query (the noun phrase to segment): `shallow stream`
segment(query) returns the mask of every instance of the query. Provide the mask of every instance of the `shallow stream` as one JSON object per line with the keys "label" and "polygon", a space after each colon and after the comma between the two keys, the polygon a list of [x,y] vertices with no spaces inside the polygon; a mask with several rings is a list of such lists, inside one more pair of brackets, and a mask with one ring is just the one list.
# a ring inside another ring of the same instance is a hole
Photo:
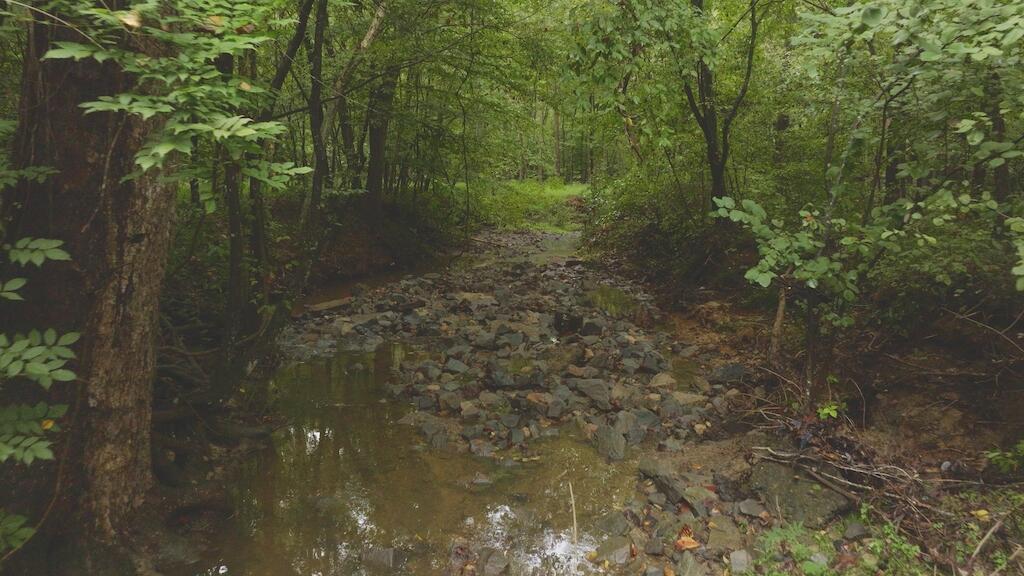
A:
{"label": "shallow stream", "polygon": [[[460,543],[475,550],[489,547],[509,555],[509,575],[552,574],[588,574],[586,555],[601,541],[595,529],[601,518],[623,504],[636,489],[636,463],[629,460],[609,465],[590,445],[575,437],[574,426],[565,426],[558,436],[532,444],[528,456],[513,450],[492,459],[428,448],[414,428],[398,422],[411,409],[388,394],[385,386],[392,370],[407,356],[422,353],[410,346],[391,344],[369,354],[341,352],[335,358],[285,366],[269,383],[276,409],[290,424],[275,434],[272,446],[245,464],[235,487],[237,513],[227,537],[219,544],[223,557],[197,574],[241,574],[254,576],[391,574],[442,575],[452,553],[458,553]],[[574,538],[573,501],[578,529]]]}

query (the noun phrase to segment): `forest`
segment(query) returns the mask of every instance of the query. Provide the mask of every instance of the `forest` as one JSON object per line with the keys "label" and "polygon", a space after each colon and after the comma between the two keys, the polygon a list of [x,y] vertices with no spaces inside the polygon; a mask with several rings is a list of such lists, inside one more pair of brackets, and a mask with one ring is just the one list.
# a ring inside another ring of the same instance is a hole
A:
{"label": "forest", "polygon": [[329,576],[400,574],[450,576],[1024,575],[1024,0],[0,0],[0,575]]}

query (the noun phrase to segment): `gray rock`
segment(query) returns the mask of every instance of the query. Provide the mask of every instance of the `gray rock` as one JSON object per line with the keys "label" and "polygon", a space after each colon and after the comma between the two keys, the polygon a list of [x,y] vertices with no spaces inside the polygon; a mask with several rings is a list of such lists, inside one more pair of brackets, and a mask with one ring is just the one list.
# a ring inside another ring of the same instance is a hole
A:
{"label": "gray rock", "polygon": [[463,418],[467,420],[472,420],[480,417],[482,413],[476,402],[470,401],[463,401],[460,405],[460,411]]}
{"label": "gray rock", "polygon": [[488,391],[483,391],[479,394],[478,399],[483,406],[489,407],[493,408],[503,403],[504,397],[498,394]]}
{"label": "gray rock", "polygon": [[708,572],[707,568],[701,564],[693,554],[689,552],[684,552],[681,558],[677,561],[675,571],[677,576],[707,576]]}
{"label": "gray rock", "polygon": [[434,361],[427,361],[420,365],[419,370],[428,380],[436,380],[441,376],[442,370]]}
{"label": "gray rock", "polygon": [[583,322],[578,334],[582,336],[600,336],[604,330],[605,324],[604,320],[599,318],[588,318]]}
{"label": "gray rock", "polygon": [[620,365],[622,370],[628,374],[632,374],[640,369],[640,361],[632,358],[626,358],[621,361]]}
{"label": "gray rock", "polygon": [[493,350],[496,346],[496,335],[492,332],[481,332],[473,339],[473,344],[478,348],[489,350]]}
{"label": "gray rock", "polygon": [[554,397],[548,405],[546,415],[549,418],[558,419],[564,414],[566,407],[566,403],[562,398]]}
{"label": "gray rock", "polygon": [[667,462],[651,458],[645,458],[640,461],[639,468],[640,473],[652,480],[659,491],[665,494],[669,501],[674,504],[683,499],[683,493],[688,485],[679,477]]}
{"label": "gray rock", "polygon": [[736,382],[741,382],[747,374],[747,369],[741,364],[732,363],[715,369],[707,378],[710,383],[715,384],[720,384]]}
{"label": "gray rock", "polygon": [[760,495],[762,500],[766,502],[778,503],[784,517],[790,522],[801,522],[812,529],[820,528],[836,516],[850,509],[851,504],[845,497],[817,483],[802,473],[798,473],[789,467],[774,462],[761,462],[753,467],[750,477],[750,485]]}
{"label": "gray rock", "polygon": [[632,554],[632,544],[629,538],[622,536],[615,536],[603,542],[597,549],[594,558],[594,562],[599,564],[607,562],[612,565],[621,566],[626,564],[630,561]]}
{"label": "gray rock", "polygon": [[517,332],[513,332],[504,335],[497,339],[497,344],[500,346],[509,346],[514,348],[520,346],[525,340],[525,336],[521,333]]}
{"label": "gray rock", "polygon": [[493,551],[483,559],[480,564],[482,576],[502,576],[508,574],[510,565],[509,559],[503,552],[497,551]]}
{"label": "gray rock", "polygon": [[662,440],[658,445],[658,449],[667,452],[678,452],[682,450],[685,444],[683,440],[673,437]]}
{"label": "gray rock", "polygon": [[618,511],[612,511],[599,518],[595,523],[596,529],[605,535],[612,536],[620,536],[625,535],[629,532],[631,527],[629,521],[623,513]]}
{"label": "gray rock", "polygon": [[683,498],[696,514],[703,517],[708,515],[708,507],[718,501],[717,494],[709,490],[699,483],[687,478],[690,484],[683,492]]}
{"label": "gray rock", "polygon": [[516,428],[519,424],[520,420],[520,415],[513,413],[508,413],[510,414],[505,414],[500,417],[501,424],[510,429]]}
{"label": "gray rock", "polygon": [[646,353],[641,361],[640,370],[649,373],[656,373],[667,367],[665,360],[661,355],[654,352]]}
{"label": "gray rock", "polygon": [[730,568],[731,574],[737,575],[747,573],[753,571],[753,560],[749,552],[743,548],[730,553]]}
{"label": "gray rock", "polygon": [[455,358],[449,358],[445,364],[444,369],[446,372],[459,374],[467,372],[469,368],[466,364],[459,360]]}
{"label": "gray rock", "polygon": [[644,408],[640,408],[633,411],[637,418],[638,424],[649,430],[657,429],[660,425],[660,420],[659,416],[650,410]]}
{"label": "gray rock", "polygon": [[503,370],[492,370],[491,377],[491,383],[495,388],[504,389],[515,389],[518,385],[514,377],[513,377]]}
{"label": "gray rock", "polygon": [[615,431],[623,435],[626,439],[627,444],[634,446],[642,442],[646,434],[646,429],[640,425],[638,416],[630,411],[621,411],[616,416],[614,427]]}
{"label": "gray rock", "polygon": [[453,392],[445,392],[440,394],[438,399],[441,410],[456,411],[461,411],[462,397],[460,394]]}
{"label": "gray rock", "polygon": [[705,404],[707,401],[707,396],[700,394],[681,392],[673,392],[670,397],[683,406],[697,406]]}
{"label": "gray rock", "polygon": [[747,499],[742,501],[738,505],[738,509],[741,514],[752,517],[760,517],[763,513],[767,512],[765,506],[758,501],[753,499]]}
{"label": "gray rock", "polygon": [[671,374],[667,372],[662,372],[655,375],[651,380],[649,384],[650,387],[659,388],[674,388],[677,384],[676,378]]}
{"label": "gray rock", "polygon": [[743,545],[743,538],[735,522],[726,516],[715,516],[708,522],[709,534],[706,548],[713,553],[722,553],[741,548]]}
{"label": "gray rock", "polygon": [[477,438],[470,441],[470,451],[475,455],[482,457],[493,457],[495,450],[494,444],[486,440]]}
{"label": "gray rock", "polygon": [[596,379],[567,379],[566,383],[590,399],[600,408],[604,410],[610,410],[611,406],[610,402],[611,396],[610,386],[602,380]]}
{"label": "gray rock", "polygon": [[658,408],[658,413],[662,419],[669,419],[678,417],[684,415],[684,406],[677,401],[674,397],[670,396],[664,398]]}
{"label": "gray rock", "polygon": [[626,440],[624,436],[616,431],[611,427],[606,425],[601,425],[594,434],[597,451],[602,455],[614,461],[621,460],[625,458]]}
{"label": "gray rock", "polygon": [[719,414],[724,416],[729,412],[729,408],[728,403],[724,397],[720,396],[715,396],[711,402],[714,408]]}
{"label": "gray rock", "polygon": [[866,527],[860,521],[853,520],[847,525],[843,535],[844,539],[853,541],[865,538],[869,533]]}

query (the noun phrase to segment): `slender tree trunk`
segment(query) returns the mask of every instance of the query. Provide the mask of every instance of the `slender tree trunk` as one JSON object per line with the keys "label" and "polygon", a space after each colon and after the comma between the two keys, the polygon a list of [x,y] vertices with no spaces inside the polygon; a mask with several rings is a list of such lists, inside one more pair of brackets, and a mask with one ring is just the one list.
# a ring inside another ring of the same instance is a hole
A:
{"label": "slender tree trunk", "polygon": [[377,6],[372,19],[361,41],[354,48],[352,55],[339,75],[332,84],[330,92],[336,98],[333,105],[328,107],[325,115],[324,126],[332,126],[335,117],[340,111],[340,106],[344,105],[346,93],[348,89],[348,83],[362,59],[365,52],[373,43],[383,26],[388,8],[387,0],[382,0]]}
{"label": "slender tree trunk", "polygon": [[561,114],[556,107],[553,114],[554,158],[554,174],[560,178],[564,177],[562,164],[563,162]]}
{"label": "slender tree trunk", "polygon": [[346,170],[351,188],[357,190],[362,187],[361,176],[363,168],[360,156],[356,149],[356,142],[350,109],[347,100],[347,96],[343,96],[339,100],[338,110],[343,149],[346,160]]}
{"label": "slender tree trunk", "polygon": [[[249,193],[252,217],[252,227],[250,239],[251,250],[255,261],[255,272],[261,291],[261,298],[264,305],[270,301],[270,286],[272,279],[265,201],[261,181],[255,178],[249,178]],[[270,101],[260,112],[258,121],[262,122],[269,121],[272,117],[278,94],[287,78],[306,32],[309,19],[315,0],[303,0],[299,7],[297,23],[293,34],[277,66],[269,86],[272,96]],[[262,152],[264,157],[272,155],[272,144],[265,143]],[[258,71],[254,54],[252,72],[254,79]],[[294,133],[291,134],[294,142]]]}
{"label": "slender tree trunk", "polygon": [[326,0],[318,0],[313,46],[310,54],[311,74],[310,107],[310,129],[313,137],[314,165],[311,188],[301,214],[300,227],[311,255],[315,251],[314,246],[318,240],[319,232],[321,198],[329,162],[326,150],[323,126],[324,118],[322,95],[323,90],[322,77],[322,61],[325,29],[327,25],[327,9]]}
{"label": "slender tree trunk", "polygon": [[80,412],[69,434],[67,500],[66,520],[54,530],[74,529],[76,537],[108,543],[117,542],[126,516],[141,503],[151,484],[150,435],[154,347],[160,294],[175,209],[175,187],[150,174],[128,181],[123,178],[135,170],[134,157],[155,127],[132,117],[108,113],[83,114],[80,104],[136,88],[133,79],[111,63],[99,64],[91,60],[39,60],[54,40],[78,41],[75,31],[38,21],[28,27],[17,135],[12,158],[14,166],[51,166],[59,171],[42,183],[22,182],[4,194],[4,213],[9,224],[6,240],[29,236],[64,240],[74,262],[46,264],[39,271],[28,271],[32,291],[26,303],[11,308],[8,316],[0,320],[6,331],[52,327],[60,332],[77,331],[83,333],[73,368],[80,379],[72,385],[80,400]]}
{"label": "slender tree trunk", "polygon": [[369,156],[367,168],[367,204],[372,224],[378,225],[383,222],[383,191],[386,161],[386,148],[391,112],[399,71],[398,67],[390,67],[385,73],[382,83],[373,92],[370,99],[368,136],[369,140]]}
{"label": "slender tree trunk", "polygon": [[225,170],[224,185],[225,206],[228,217],[228,243],[229,247],[228,280],[224,305],[222,344],[224,359],[224,373],[218,379],[221,396],[226,397],[231,391],[229,387],[234,381],[234,369],[238,355],[238,341],[242,332],[242,323],[247,294],[248,276],[245,267],[243,220],[241,198],[241,181],[239,164],[229,160]]}
{"label": "slender tree trunk", "polygon": [[787,302],[786,287],[780,285],[778,293],[778,300],[776,313],[771,334],[768,357],[769,363],[773,365],[778,365],[781,348],[782,332],[783,332]]}
{"label": "slender tree trunk", "polygon": [[[986,84],[985,90],[988,107],[987,114],[992,124],[992,136],[995,141],[1002,142],[1006,140],[1006,122],[1001,110],[1002,90],[1000,78],[998,74],[993,73]],[[993,198],[998,202],[1003,202],[1010,196],[1011,180],[1008,162],[1004,162],[1003,164],[993,169]]]}

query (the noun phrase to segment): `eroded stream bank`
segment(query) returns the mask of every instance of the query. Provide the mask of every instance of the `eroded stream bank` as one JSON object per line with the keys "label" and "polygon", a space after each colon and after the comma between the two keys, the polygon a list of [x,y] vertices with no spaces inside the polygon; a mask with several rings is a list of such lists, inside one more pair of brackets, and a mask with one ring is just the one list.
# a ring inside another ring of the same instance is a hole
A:
{"label": "eroded stream bank", "polygon": [[739,572],[751,565],[754,534],[780,516],[818,526],[849,506],[846,499],[777,465],[748,463],[750,448],[771,442],[738,421],[748,398],[737,386],[751,374],[741,365],[719,363],[713,354],[658,328],[661,316],[652,299],[635,286],[604,273],[575,256],[573,235],[498,235],[480,244],[486,248],[443,271],[404,279],[318,305],[285,333],[281,346],[289,360],[267,386],[276,411],[287,420],[270,447],[242,466],[235,490],[236,512],[227,535],[212,544],[216,560],[183,569],[180,574],[323,575],[374,574],[475,574],[520,576],[607,573],[691,576]]}

